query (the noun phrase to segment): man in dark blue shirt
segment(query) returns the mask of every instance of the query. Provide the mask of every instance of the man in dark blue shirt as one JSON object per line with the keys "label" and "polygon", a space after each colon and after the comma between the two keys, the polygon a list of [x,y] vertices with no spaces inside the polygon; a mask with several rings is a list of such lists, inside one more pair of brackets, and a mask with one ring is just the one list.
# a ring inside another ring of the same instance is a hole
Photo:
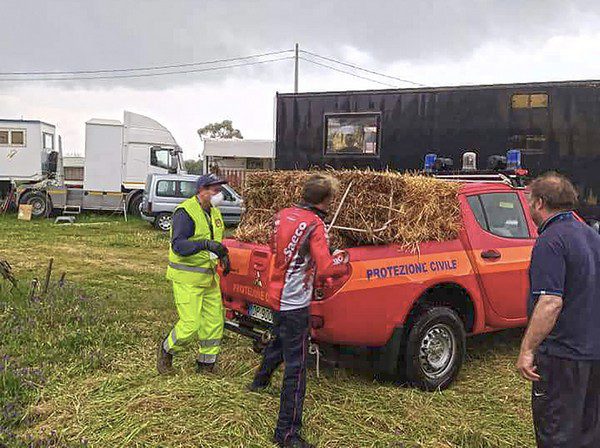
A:
{"label": "man in dark blue shirt", "polygon": [[529,325],[523,340],[517,366],[523,377],[533,382],[532,393],[532,408],[538,448],[600,448],[600,235],[584,223],[571,211],[576,207],[577,193],[567,178],[554,173],[549,173],[533,181],[530,187],[529,204],[532,218],[539,227],[539,235],[533,250],[530,269],[531,295],[528,306]]}

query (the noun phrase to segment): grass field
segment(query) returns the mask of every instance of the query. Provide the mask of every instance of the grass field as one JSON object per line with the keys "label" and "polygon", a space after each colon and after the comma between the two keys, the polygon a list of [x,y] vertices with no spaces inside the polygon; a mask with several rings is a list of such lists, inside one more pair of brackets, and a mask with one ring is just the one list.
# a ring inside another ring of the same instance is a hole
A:
{"label": "grass field", "polygon": [[[248,341],[227,333],[218,370],[214,375],[198,376],[193,371],[194,354],[192,349],[176,360],[177,375],[166,378],[157,376],[154,366],[156,341],[177,320],[168,281],[164,278],[168,239],[139,220],[125,223],[113,216],[89,216],[78,219],[78,226],[55,226],[48,221],[18,222],[14,215],[0,216],[0,258],[9,260],[20,283],[20,291],[9,292],[7,283],[0,287],[0,446],[189,447],[269,447],[277,412],[280,373],[272,388],[265,394],[247,394],[245,388],[259,362]],[[469,339],[468,358],[459,379],[451,389],[440,393],[427,393],[374,381],[370,374],[343,369],[330,370],[317,379],[314,371],[309,372],[307,399],[305,405],[305,435],[321,447],[454,447],[477,448],[534,446],[529,407],[529,388],[513,370],[521,332],[513,331]],[[47,296],[28,299],[29,282],[34,276],[42,281],[50,257],[54,258],[53,283]],[[61,272],[66,272],[67,285],[60,288],[55,284]]]}

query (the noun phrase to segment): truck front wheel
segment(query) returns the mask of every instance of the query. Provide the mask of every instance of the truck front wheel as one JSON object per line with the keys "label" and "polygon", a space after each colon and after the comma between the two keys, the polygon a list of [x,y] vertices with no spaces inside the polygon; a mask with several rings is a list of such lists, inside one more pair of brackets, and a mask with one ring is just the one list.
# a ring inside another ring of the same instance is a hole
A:
{"label": "truck front wheel", "polygon": [[47,216],[52,209],[52,204],[50,199],[47,195],[42,192],[38,191],[31,191],[24,194],[20,200],[20,204],[26,204],[32,206],[32,218],[39,218]]}
{"label": "truck front wheel", "polygon": [[408,335],[406,357],[406,375],[409,382],[414,386],[426,391],[443,390],[452,384],[459,372],[465,357],[466,335],[463,323],[455,311],[446,307],[436,307],[429,310],[417,317]]}

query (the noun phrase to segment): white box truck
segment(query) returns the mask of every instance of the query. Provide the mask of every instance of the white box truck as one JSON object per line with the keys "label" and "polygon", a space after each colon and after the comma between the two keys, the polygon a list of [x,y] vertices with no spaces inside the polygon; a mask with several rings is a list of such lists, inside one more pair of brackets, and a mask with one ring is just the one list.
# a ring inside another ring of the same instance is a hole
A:
{"label": "white box truck", "polygon": [[181,149],[169,130],[151,118],[125,111],[123,123],[117,120],[93,119],[86,122],[84,172],[83,188],[66,187],[64,182],[60,136],[55,149],[56,131],[54,126],[38,121],[0,120],[0,198],[6,198],[16,191],[18,204],[24,203],[33,205],[33,215],[37,217],[48,215],[52,210],[76,213],[82,210],[93,210],[126,211],[138,215],[146,177],[153,173],[184,173]]}

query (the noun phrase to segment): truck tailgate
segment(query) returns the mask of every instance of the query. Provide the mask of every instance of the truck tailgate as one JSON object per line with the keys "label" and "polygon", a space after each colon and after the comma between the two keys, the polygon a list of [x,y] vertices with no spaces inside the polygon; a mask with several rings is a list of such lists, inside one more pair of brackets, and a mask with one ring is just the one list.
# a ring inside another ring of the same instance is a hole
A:
{"label": "truck tailgate", "polygon": [[221,287],[223,296],[227,306],[245,312],[247,308],[247,304],[252,303],[272,309],[276,309],[276,304],[270,302],[267,290],[270,273],[272,266],[272,258],[270,248],[266,245],[240,242],[232,239],[227,239],[222,242],[229,250],[229,255],[231,263],[231,273],[227,276],[221,278]]}

